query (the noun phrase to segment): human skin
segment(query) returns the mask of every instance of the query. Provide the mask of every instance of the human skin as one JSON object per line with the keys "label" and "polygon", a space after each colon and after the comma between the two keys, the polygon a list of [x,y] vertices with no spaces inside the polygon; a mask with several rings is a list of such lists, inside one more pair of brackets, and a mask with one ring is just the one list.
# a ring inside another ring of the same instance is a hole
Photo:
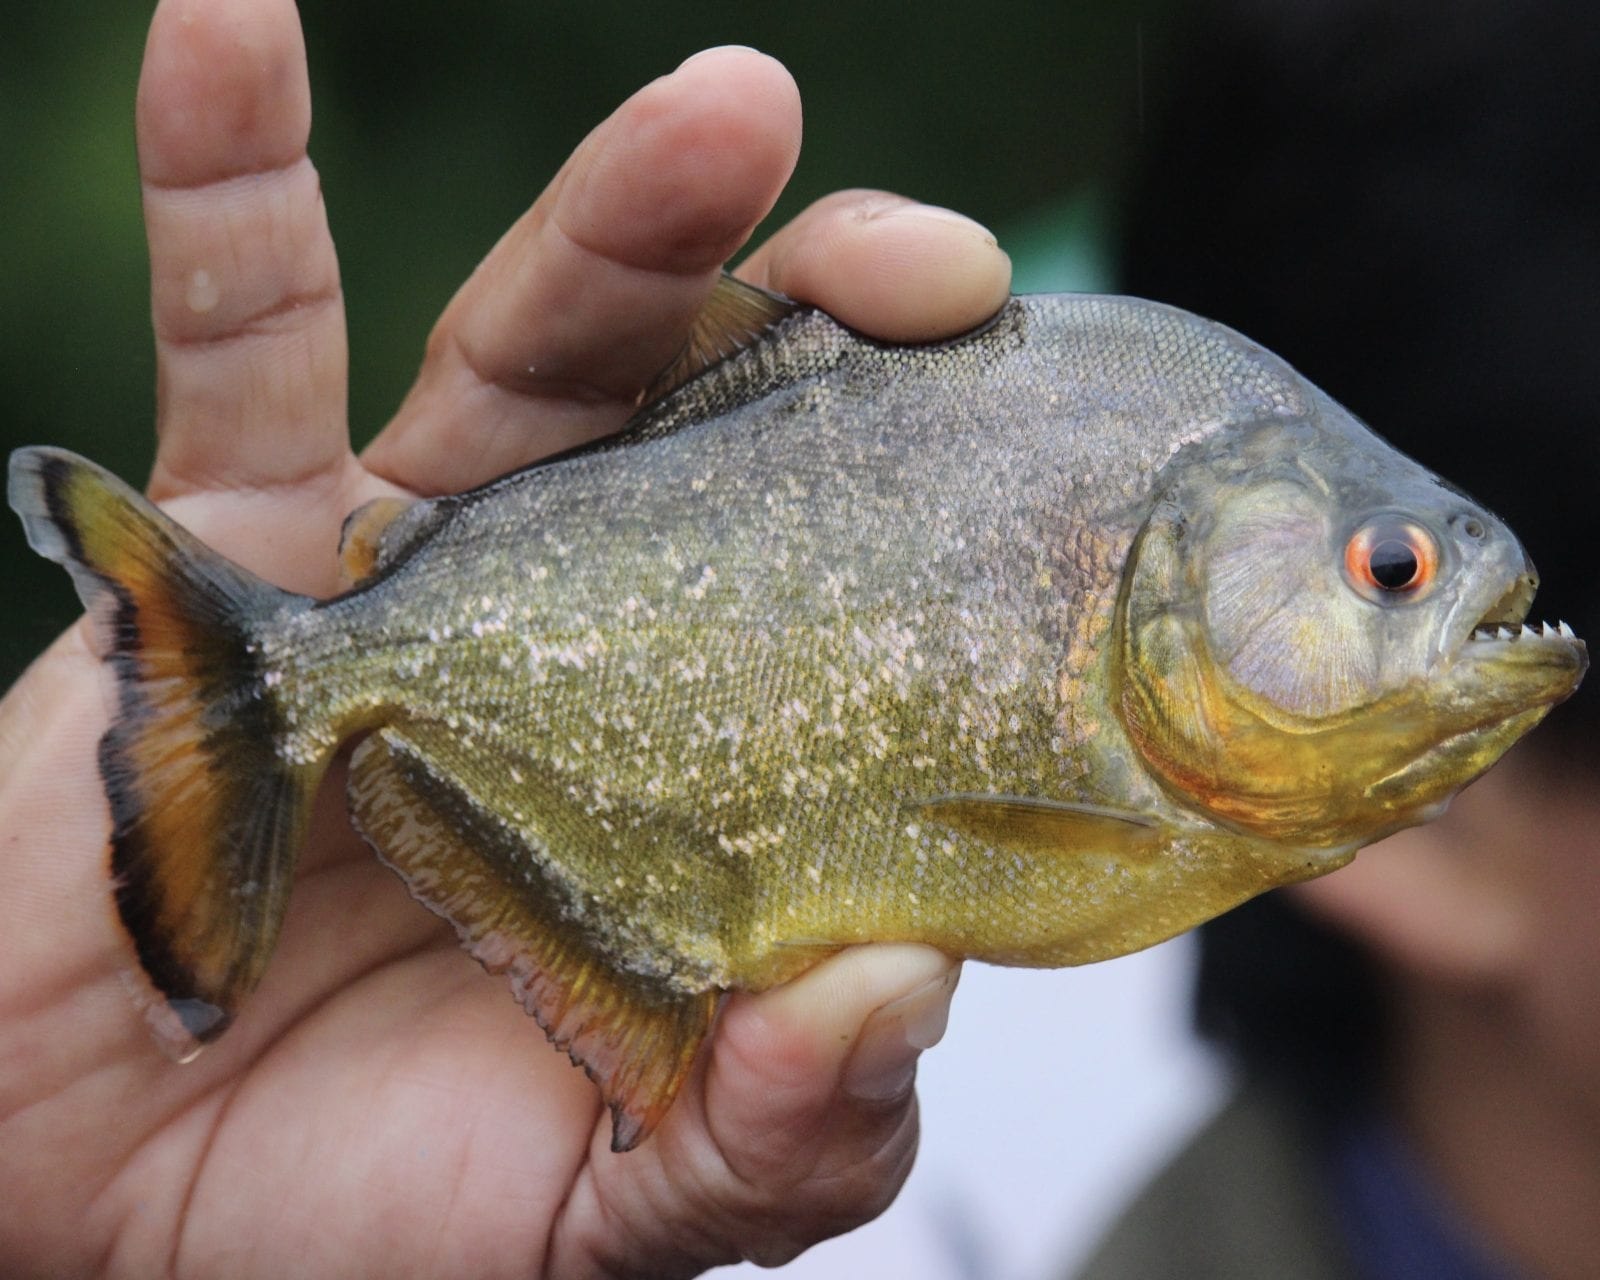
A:
{"label": "human skin", "polygon": [[[33,665],[0,706],[0,1200],[0,1271],[9,1276],[684,1276],[743,1256],[773,1263],[880,1213],[908,1173],[916,1145],[915,1056],[941,1034],[957,969],[927,947],[856,947],[763,996],[733,996],[679,1101],[648,1143],[618,1157],[594,1088],[457,946],[449,927],[419,907],[349,830],[338,778],[322,794],[275,959],[232,1030],[191,1065],[176,1066],[156,1051],[128,988],[142,983],[111,903],[106,848],[109,822],[94,758],[109,702],[85,629],[75,625]],[[409,398],[363,456],[352,454],[345,417],[346,344],[338,268],[307,146],[310,106],[303,44],[290,0],[164,0],[154,15],[136,109],[157,349],[157,453],[149,493],[212,546],[283,587],[325,595],[339,587],[333,550],[344,515],[376,495],[456,491],[622,424],[637,392],[675,353],[699,304],[786,182],[800,145],[798,91],[778,63],[746,49],[709,51],[641,91],[594,132],[444,310]],[[744,262],[744,276],[824,306],[858,329],[892,340],[952,335],[985,319],[1005,298],[1010,266],[989,235],[968,220],[873,192],[845,192],[813,206]]]}

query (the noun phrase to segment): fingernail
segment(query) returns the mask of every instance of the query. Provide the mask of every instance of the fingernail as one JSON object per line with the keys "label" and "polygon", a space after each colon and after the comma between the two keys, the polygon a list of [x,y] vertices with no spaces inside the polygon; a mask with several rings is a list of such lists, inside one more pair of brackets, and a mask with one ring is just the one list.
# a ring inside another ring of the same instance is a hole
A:
{"label": "fingernail", "polygon": [[920,1052],[937,1044],[945,1032],[951,1000],[959,978],[959,965],[954,965],[906,995],[879,1008],[866,1020],[855,1048],[845,1066],[841,1081],[843,1092],[862,1101],[888,1101],[909,1092],[915,1077],[916,1065]]}

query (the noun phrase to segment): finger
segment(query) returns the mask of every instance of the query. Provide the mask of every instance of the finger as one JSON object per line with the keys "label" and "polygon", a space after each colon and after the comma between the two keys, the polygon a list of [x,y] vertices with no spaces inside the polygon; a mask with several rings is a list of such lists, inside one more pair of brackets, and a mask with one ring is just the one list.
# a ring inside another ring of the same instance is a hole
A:
{"label": "finger", "polygon": [[138,93],[137,136],[152,280],[152,308],[157,348],[159,445],[152,495],[286,485],[337,466],[349,453],[344,420],[346,349],[338,271],[316,174],[306,155],[311,102],[303,42],[292,0],[162,0],[152,21]]}
{"label": "finger", "polygon": [[398,484],[429,492],[456,490],[488,480],[556,448],[612,431],[628,416],[638,391],[674,357],[721,267],[773,205],[799,154],[800,116],[797,90],[781,64],[752,50],[728,47],[699,55],[636,94],[587,138],[534,206],[504,237],[448,306],[432,336],[417,384],[396,418],[366,454],[367,465]]}
{"label": "finger", "polygon": [[819,306],[852,327],[886,341],[925,341],[957,335],[991,317],[1004,303],[1010,290],[1011,264],[992,234],[976,222],[951,211],[880,191],[854,190],[835,193],[816,202],[749,256],[736,273],[745,279]]}
{"label": "finger", "polygon": [[619,1158],[597,1146],[552,1240],[553,1267],[629,1273],[652,1259],[659,1274],[693,1274],[703,1267],[745,1258],[776,1266],[818,1240],[852,1229],[883,1211],[908,1175],[918,1139],[913,1081],[917,1056],[941,1038],[960,968],[951,959],[925,946],[855,947],[762,996],[734,996],[723,1011],[709,1059],[651,1141]]}

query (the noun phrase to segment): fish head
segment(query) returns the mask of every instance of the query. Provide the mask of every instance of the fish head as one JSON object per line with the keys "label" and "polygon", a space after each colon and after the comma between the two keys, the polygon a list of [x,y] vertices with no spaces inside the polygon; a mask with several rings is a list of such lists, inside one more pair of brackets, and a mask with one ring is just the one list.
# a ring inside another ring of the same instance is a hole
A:
{"label": "fish head", "polygon": [[1118,711],[1147,767],[1179,802],[1231,828],[1298,847],[1346,851],[1432,817],[1578,685],[1587,667],[1586,646],[1564,625],[1524,625],[1539,580],[1513,532],[1480,504],[1382,442],[1319,392],[1309,415],[1226,431],[1174,455],[1132,550],[1119,601],[1115,681]]}

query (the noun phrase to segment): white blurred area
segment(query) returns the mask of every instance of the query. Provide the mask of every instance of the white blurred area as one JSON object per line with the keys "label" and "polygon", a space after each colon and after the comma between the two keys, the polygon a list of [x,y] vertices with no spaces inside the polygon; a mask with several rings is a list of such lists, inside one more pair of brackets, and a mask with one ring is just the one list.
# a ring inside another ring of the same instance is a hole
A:
{"label": "white blurred area", "polygon": [[819,1245],[775,1273],[749,1265],[716,1271],[731,1280],[777,1275],[784,1280],[1060,1280],[1083,1258],[1121,1207],[1223,1099],[1224,1073],[1188,1030],[1195,941],[1187,936],[1132,956],[1075,970],[1037,971],[966,965],[943,1043],[923,1056],[918,1072],[923,1137],[915,1168],[897,1201],[881,1219],[842,1238]]}

